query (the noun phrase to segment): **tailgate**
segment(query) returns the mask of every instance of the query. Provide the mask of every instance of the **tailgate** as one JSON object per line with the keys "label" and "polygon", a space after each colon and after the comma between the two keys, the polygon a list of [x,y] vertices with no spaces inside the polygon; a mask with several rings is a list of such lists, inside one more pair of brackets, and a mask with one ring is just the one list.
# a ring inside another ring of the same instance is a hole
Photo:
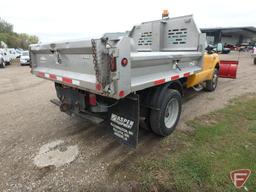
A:
{"label": "tailgate", "polygon": [[[83,41],[78,41],[58,43],[32,45],[30,48],[31,54],[32,69],[32,73],[40,77],[48,79],[64,84],[80,88],[80,89],[89,90],[93,92],[101,92],[102,81],[106,81],[108,73],[108,69],[100,68],[102,75],[99,80],[96,76],[95,68],[95,64],[94,60],[98,57],[93,57],[92,46],[91,40],[85,40]],[[95,50],[100,48],[100,41],[96,40],[95,46]],[[97,82],[100,82],[99,86]]]}

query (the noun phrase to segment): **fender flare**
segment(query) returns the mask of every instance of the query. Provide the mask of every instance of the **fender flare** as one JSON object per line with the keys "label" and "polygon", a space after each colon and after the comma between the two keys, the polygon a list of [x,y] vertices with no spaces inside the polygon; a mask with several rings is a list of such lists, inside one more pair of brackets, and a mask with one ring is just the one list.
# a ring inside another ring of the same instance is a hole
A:
{"label": "fender flare", "polygon": [[161,102],[162,99],[167,90],[168,89],[172,88],[178,90],[182,96],[184,95],[183,86],[181,82],[179,81],[181,80],[175,80],[177,81],[172,81],[165,84],[161,86],[159,86],[155,88],[151,98],[150,105],[151,106],[154,108],[158,108],[160,106]]}

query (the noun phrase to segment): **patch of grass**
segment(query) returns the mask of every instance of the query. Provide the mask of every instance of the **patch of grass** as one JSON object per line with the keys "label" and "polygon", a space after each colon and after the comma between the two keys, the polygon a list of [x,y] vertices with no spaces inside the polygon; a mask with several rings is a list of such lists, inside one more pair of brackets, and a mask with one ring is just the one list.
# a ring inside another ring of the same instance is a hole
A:
{"label": "patch of grass", "polygon": [[[222,109],[189,122],[187,124],[195,129],[195,134],[188,134],[177,131],[171,136],[164,140],[157,152],[157,156],[155,151],[139,159],[124,170],[120,170],[119,174],[125,173],[128,181],[130,179],[139,181],[142,185],[145,191],[149,190],[151,186],[157,186],[160,191],[238,191],[233,185],[229,177],[230,170],[246,168],[256,172],[256,95],[248,97],[243,97],[233,100],[229,105]],[[256,173],[254,172],[250,177],[246,184],[247,188],[253,192],[256,188]],[[171,150],[174,144],[179,147],[178,150]]]}

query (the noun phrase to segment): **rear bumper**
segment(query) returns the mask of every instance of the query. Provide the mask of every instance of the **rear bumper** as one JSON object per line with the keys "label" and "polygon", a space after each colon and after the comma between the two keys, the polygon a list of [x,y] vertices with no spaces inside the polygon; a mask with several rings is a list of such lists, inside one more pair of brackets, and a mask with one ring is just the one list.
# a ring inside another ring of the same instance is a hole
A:
{"label": "rear bumper", "polygon": [[[79,112],[71,111],[73,112],[68,111],[70,112],[65,112],[66,114],[79,117],[80,118],[82,118],[90,121],[94,123],[99,124],[103,122],[104,121],[104,117],[103,116],[101,117],[96,115],[89,112],[87,113],[83,112]],[[55,105],[60,107],[61,106],[61,102],[60,101],[56,99],[52,99],[51,101],[50,99],[51,103],[55,104]]]}
{"label": "rear bumper", "polygon": [[26,62],[20,62],[21,65],[30,65],[30,62],[28,61]]}

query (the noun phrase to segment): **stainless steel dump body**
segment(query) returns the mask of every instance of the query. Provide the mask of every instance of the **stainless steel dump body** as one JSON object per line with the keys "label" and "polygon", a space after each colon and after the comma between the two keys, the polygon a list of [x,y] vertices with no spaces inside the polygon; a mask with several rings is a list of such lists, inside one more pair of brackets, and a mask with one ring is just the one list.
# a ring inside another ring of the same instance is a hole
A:
{"label": "stainless steel dump body", "polygon": [[[205,37],[196,26],[194,22],[193,17],[189,15],[181,17],[164,19],[150,22],[146,22],[134,27],[130,32],[122,33],[105,34],[102,38],[90,40],[78,41],[69,41],[57,43],[31,45],[31,49],[32,73],[40,77],[52,80],[56,82],[109,97],[119,99],[131,93],[167,82],[182,78],[187,77],[201,70],[202,58],[206,44]],[[114,64],[114,71],[112,68]]]}

